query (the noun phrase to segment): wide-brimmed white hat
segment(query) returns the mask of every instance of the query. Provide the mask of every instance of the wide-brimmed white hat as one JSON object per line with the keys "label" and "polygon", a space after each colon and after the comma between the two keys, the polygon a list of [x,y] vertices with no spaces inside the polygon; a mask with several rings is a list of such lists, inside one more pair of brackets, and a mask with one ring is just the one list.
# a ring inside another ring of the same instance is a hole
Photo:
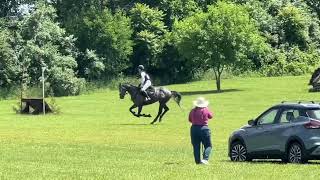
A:
{"label": "wide-brimmed white hat", "polygon": [[195,100],[197,101],[193,101],[194,106],[199,107],[207,107],[209,105],[209,101],[207,101],[204,97],[200,97]]}

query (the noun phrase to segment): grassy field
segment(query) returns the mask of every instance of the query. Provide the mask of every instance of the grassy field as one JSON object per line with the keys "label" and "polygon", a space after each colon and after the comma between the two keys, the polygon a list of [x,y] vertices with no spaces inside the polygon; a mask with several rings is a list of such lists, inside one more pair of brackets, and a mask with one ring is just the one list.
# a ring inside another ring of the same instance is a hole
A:
{"label": "grassy field", "polygon": [[[320,161],[313,161],[305,165],[284,164],[276,161],[262,161],[247,163],[232,163],[227,156],[227,144],[230,133],[258,115],[267,108],[284,100],[320,100],[320,93],[309,93],[307,84],[309,77],[278,77],[276,78],[239,78],[222,80],[223,93],[215,93],[215,81],[205,81],[167,86],[169,89],[178,91],[183,94],[181,110],[172,100],[168,105],[170,110],[161,123],[154,125],[149,125],[151,118],[137,118],[132,116],[128,110],[131,105],[130,99],[126,96],[124,100],[119,100],[119,92],[105,89],[101,89],[91,94],[74,97],[57,98],[56,100],[62,111],[59,115],[36,116],[26,115],[16,115],[12,110],[12,106],[18,100],[0,101],[0,179],[292,179],[320,179]],[[192,101],[199,96],[203,96],[211,101],[210,107],[214,112],[214,118],[210,123],[214,148],[210,162],[210,166],[198,166],[194,164],[189,134],[190,126],[187,119],[189,111],[192,107]],[[155,115],[158,108],[158,103],[144,108],[143,112]]]}

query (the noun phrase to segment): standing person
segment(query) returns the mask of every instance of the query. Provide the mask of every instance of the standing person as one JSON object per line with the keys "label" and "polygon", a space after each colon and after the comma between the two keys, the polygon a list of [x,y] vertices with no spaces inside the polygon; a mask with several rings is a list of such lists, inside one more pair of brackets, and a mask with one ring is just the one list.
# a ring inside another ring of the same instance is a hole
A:
{"label": "standing person", "polygon": [[145,69],[143,65],[139,65],[138,67],[138,71],[141,77],[141,85],[140,83],[141,92],[146,98],[146,100],[150,100],[150,98],[147,93],[146,90],[147,89],[152,85],[150,77],[145,71]]}
{"label": "standing person", "polygon": [[[209,103],[210,102],[205,99],[206,98],[200,97],[195,101],[193,103],[195,107],[196,108],[193,108],[189,114],[189,122],[193,124],[192,125],[190,131],[193,148],[194,157],[196,164],[203,164],[207,165],[212,148],[211,137],[211,132],[208,126],[208,121],[213,117],[213,113],[210,111],[208,107]],[[203,158],[201,161],[200,152],[201,142],[204,146]]]}

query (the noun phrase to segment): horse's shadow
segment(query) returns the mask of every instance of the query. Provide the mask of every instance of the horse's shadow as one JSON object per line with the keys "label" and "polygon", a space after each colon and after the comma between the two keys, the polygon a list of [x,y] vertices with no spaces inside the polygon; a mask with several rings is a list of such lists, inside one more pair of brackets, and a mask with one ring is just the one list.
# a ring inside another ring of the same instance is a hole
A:
{"label": "horse's shadow", "polygon": [[219,90],[221,91],[216,90],[212,90],[200,91],[188,91],[180,92],[181,95],[186,95],[184,96],[193,95],[198,95],[213,94],[223,93],[234,92],[242,91],[243,90],[235,89],[225,89],[223,90]]}
{"label": "horse's shadow", "polygon": [[131,123],[133,124],[129,123],[125,123],[123,124],[117,124],[115,125],[126,126],[144,126],[151,125],[149,123],[137,124]]}

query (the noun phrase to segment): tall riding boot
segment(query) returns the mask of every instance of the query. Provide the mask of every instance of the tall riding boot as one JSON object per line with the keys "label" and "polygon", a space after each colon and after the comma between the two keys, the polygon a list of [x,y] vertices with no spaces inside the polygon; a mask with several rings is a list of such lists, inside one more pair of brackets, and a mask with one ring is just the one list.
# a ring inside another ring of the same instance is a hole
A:
{"label": "tall riding boot", "polygon": [[146,97],[146,100],[150,100],[151,99],[147,93],[147,92],[142,90],[142,94]]}

